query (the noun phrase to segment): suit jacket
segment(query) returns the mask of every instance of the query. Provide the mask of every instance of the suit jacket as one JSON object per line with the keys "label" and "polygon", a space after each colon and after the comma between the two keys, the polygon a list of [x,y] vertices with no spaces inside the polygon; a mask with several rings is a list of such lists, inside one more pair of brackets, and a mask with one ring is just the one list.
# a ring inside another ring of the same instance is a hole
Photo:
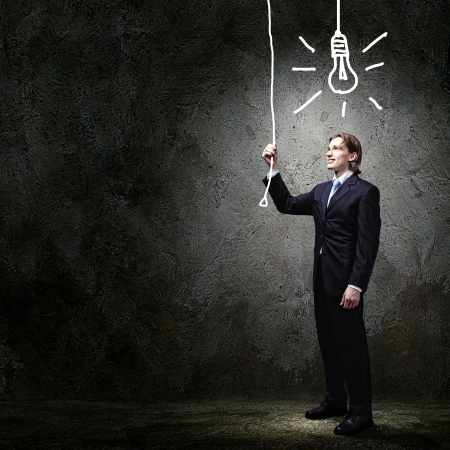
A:
{"label": "suit jacket", "polygon": [[[316,282],[317,265],[320,260],[322,267],[324,287],[329,296],[342,296],[349,283],[366,291],[376,258],[378,250],[381,224],[379,203],[380,195],[377,187],[354,174],[348,178],[332,197],[327,208],[327,201],[332,185],[331,181],[325,182],[318,185],[308,193],[295,196],[291,195],[280,174],[273,176],[270,186],[269,192],[278,210],[284,214],[305,215],[312,215],[315,224],[314,267],[314,287]],[[263,181],[267,187],[267,177]]]}

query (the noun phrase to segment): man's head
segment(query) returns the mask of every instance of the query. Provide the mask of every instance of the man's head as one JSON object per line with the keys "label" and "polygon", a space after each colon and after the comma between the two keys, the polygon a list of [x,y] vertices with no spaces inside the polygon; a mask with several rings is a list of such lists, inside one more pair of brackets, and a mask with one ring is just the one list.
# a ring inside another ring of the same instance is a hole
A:
{"label": "man's head", "polygon": [[345,133],[340,133],[330,137],[327,154],[327,168],[334,171],[337,177],[350,170],[357,174],[362,173],[359,169],[362,159],[362,151],[360,142],[355,136]]}

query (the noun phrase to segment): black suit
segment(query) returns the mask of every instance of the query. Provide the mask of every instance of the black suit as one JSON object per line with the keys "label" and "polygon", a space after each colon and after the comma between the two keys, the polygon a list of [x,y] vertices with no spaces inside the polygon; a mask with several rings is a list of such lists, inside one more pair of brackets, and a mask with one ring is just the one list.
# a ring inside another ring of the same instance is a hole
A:
{"label": "black suit", "polygon": [[[272,178],[269,192],[278,210],[283,213],[298,215],[312,215],[315,222],[314,273],[315,312],[318,335],[325,368],[329,401],[341,404],[346,402],[345,380],[351,397],[350,412],[367,415],[371,412],[370,365],[363,315],[363,295],[357,308],[345,309],[339,305],[345,290],[349,284],[366,291],[378,251],[380,227],[379,191],[377,187],[353,174],[340,187],[332,197],[327,208],[328,197],[333,183],[329,181],[318,185],[308,193],[292,197],[279,173]],[[267,186],[267,178],[263,181]]]}

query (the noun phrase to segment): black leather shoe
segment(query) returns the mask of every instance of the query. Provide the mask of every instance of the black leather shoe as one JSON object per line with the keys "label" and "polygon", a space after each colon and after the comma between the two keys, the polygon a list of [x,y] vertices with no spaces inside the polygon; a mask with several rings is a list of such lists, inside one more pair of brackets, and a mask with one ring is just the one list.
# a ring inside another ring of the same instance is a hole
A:
{"label": "black leather shoe", "polygon": [[325,400],[317,407],[310,410],[305,413],[305,417],[308,419],[315,420],[323,419],[331,417],[347,415],[348,411],[347,406],[338,407],[331,405]]}
{"label": "black leather shoe", "polygon": [[343,422],[340,423],[334,430],[334,434],[345,435],[352,435],[357,434],[374,425],[372,415],[354,415],[348,414]]}

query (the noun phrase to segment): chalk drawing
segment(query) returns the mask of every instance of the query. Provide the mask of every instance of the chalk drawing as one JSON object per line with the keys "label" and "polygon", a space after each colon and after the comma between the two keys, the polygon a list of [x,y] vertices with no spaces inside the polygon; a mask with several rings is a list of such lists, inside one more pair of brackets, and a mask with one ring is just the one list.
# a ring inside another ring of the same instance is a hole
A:
{"label": "chalk drawing", "polygon": [[296,114],[300,111],[302,110],[313,101],[320,95],[322,94],[322,91],[318,91],[314,96],[309,99],[306,103],[296,110],[295,109],[294,114]]}
{"label": "chalk drawing", "polygon": [[[353,91],[358,85],[358,77],[350,63],[350,54],[346,36],[340,30],[340,0],[337,0],[337,25],[336,30],[331,40],[331,55],[334,61],[333,68],[329,74],[328,79],[329,88],[335,93],[340,94],[347,94]],[[275,145],[275,120],[273,94],[274,82],[274,57],[273,40],[271,28],[271,9],[270,0],[267,0],[268,14],[268,30],[270,42],[271,54],[271,73],[270,96],[272,123],[272,141]],[[268,206],[267,196],[271,182],[273,170],[273,156],[271,159],[268,182],[264,196],[258,205],[264,208]],[[295,111],[294,114],[298,113],[311,103],[323,93],[321,89]],[[316,72],[316,67],[293,67],[291,71],[298,72]],[[364,49],[362,50],[363,54],[380,40],[387,36],[387,31],[376,39]],[[314,53],[315,49],[308,44],[302,36],[298,37],[307,49]],[[368,66],[365,70],[367,71],[384,65],[384,62]],[[345,117],[347,101],[344,101],[342,105],[342,117]],[[380,111],[382,108],[372,97],[368,98]]]}
{"label": "chalk drawing", "polygon": [[382,63],[375,64],[370,66],[366,68],[365,67],[365,71],[368,71],[377,67],[380,67],[384,65],[384,62],[380,62]]}
{"label": "chalk drawing", "polygon": [[[270,97],[271,108],[272,124],[272,141],[275,145],[275,120],[274,107],[273,96],[274,74],[274,56],[273,41],[271,29],[271,9],[270,0],[267,0],[268,12],[268,30],[270,42],[271,52],[271,74]],[[268,205],[267,195],[271,182],[273,167],[273,156],[271,160],[268,182],[264,196],[260,201],[259,206],[263,207],[267,207]]]}
{"label": "chalk drawing", "polygon": [[378,110],[382,110],[382,107],[371,97],[369,97],[369,100],[375,105]]}
{"label": "chalk drawing", "polygon": [[365,48],[361,51],[364,53],[368,50],[379,41],[385,37],[386,37],[388,33],[386,32],[385,32],[377,38],[370,44]]}
{"label": "chalk drawing", "polygon": [[328,80],[329,87],[334,93],[343,94],[347,94],[353,91],[358,86],[358,77],[357,75],[351,66],[349,57],[350,55],[347,39],[345,35],[340,32],[340,0],[337,0],[337,28],[334,35],[331,40],[331,52],[334,63],[333,68],[329,75]]}
{"label": "chalk drawing", "polygon": [[[359,81],[358,76],[351,66],[349,46],[346,36],[341,31],[341,15],[340,0],[336,0],[337,12],[337,17],[336,30],[331,39],[331,56],[333,60],[333,67],[328,76],[328,84],[333,93],[340,94],[348,94],[354,91],[358,85]],[[293,67],[292,72],[316,72],[316,67]],[[322,91],[320,91],[303,105],[294,111],[294,115],[301,111],[316,98],[319,96]],[[362,51],[364,53],[383,38],[387,36],[387,31],[377,38]],[[371,65],[365,68],[365,72],[383,66],[383,62]],[[300,41],[312,52],[315,52],[315,49],[308,45],[303,37],[299,36]],[[342,117],[345,117],[346,105],[345,101],[342,106]],[[382,109],[377,103],[377,108]]]}
{"label": "chalk drawing", "polygon": [[305,46],[306,47],[313,53],[315,52],[315,49],[306,43],[306,42],[302,36],[299,36],[299,38]]}

